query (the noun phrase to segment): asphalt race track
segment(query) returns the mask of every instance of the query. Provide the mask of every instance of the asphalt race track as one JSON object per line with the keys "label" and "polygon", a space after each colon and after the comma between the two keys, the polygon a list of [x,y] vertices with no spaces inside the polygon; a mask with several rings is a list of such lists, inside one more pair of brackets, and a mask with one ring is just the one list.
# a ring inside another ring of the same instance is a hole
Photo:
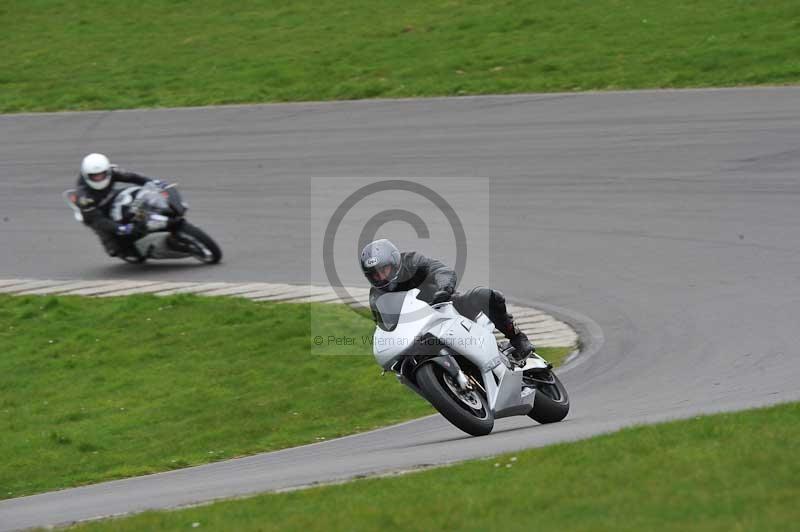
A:
{"label": "asphalt race track", "polygon": [[[470,439],[436,416],[331,442],[141,478],[0,502],[0,529],[60,522],[223,497],[475,457],[585,437],[628,425],[800,399],[800,207],[800,88],[750,89],[574,94],[226,107],[222,108],[0,116],[0,278],[217,280],[236,281],[316,282],[309,267],[309,176],[416,177],[491,177],[492,283],[517,301],[536,304],[572,322],[582,334],[586,352],[562,374],[572,398],[572,412],[563,423],[543,427],[520,417],[499,421],[492,436]],[[153,265],[137,268],[105,259],[94,237],[72,220],[59,194],[73,183],[82,154],[102,150],[130,169],[179,181],[192,205],[192,219],[221,241],[227,257],[219,267]],[[343,281],[358,282],[357,271]]]}

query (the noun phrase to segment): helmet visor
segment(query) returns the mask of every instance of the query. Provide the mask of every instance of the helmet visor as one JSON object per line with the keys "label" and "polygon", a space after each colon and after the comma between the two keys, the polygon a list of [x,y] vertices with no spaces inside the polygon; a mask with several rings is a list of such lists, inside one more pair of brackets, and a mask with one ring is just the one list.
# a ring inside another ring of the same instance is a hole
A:
{"label": "helmet visor", "polygon": [[367,272],[366,275],[371,284],[376,287],[380,288],[388,285],[396,278],[397,274],[396,267],[391,264],[377,267]]}
{"label": "helmet visor", "polygon": [[107,178],[109,177],[109,171],[103,171],[105,172],[92,173],[88,174],[89,181],[90,180],[94,182],[101,182]]}

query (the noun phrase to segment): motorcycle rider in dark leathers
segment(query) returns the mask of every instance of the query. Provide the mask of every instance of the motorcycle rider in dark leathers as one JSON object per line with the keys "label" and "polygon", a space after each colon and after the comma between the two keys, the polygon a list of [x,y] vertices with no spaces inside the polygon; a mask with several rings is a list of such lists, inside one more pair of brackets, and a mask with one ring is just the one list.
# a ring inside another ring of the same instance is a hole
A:
{"label": "motorcycle rider in dark leathers", "polygon": [[417,298],[430,304],[452,301],[456,311],[468,318],[473,320],[482,312],[492,321],[497,329],[507,337],[514,348],[513,357],[517,363],[525,360],[532,352],[534,348],[527,336],[516,326],[512,315],[508,313],[505,298],[501,292],[484,287],[477,287],[462,293],[455,291],[457,277],[456,272],[437,260],[429,258],[417,252],[401,252],[389,240],[381,239],[370,243],[361,251],[360,260],[363,273],[372,285],[370,292],[370,307],[376,320],[376,300],[382,293],[404,291],[416,288],[421,290]]}
{"label": "motorcycle rider in dark leathers", "polygon": [[77,185],[77,205],[83,217],[84,224],[92,228],[99,237],[108,255],[115,256],[123,254],[138,255],[133,243],[144,234],[145,229],[133,223],[120,224],[111,219],[110,212],[113,201],[120,189],[114,189],[114,183],[128,183],[141,186],[149,182],[164,185],[161,181],[123,170],[112,164],[104,154],[92,153],[83,158]]}

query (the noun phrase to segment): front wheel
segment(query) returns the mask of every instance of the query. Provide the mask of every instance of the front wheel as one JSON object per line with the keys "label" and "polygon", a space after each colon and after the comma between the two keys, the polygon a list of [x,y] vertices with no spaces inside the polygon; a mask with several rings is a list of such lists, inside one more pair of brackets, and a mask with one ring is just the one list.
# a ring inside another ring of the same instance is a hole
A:
{"label": "front wheel", "polygon": [[213,239],[198,227],[184,221],[175,232],[175,237],[188,246],[186,251],[195,258],[206,264],[216,264],[222,259],[222,252],[220,248]]}
{"label": "front wheel", "polygon": [[463,391],[459,389],[454,380],[437,363],[428,363],[421,366],[416,373],[417,383],[428,400],[446,419],[458,428],[471,435],[478,436],[489,434],[493,430],[494,418],[485,398],[478,390]]}
{"label": "front wheel", "polygon": [[542,424],[558,422],[564,419],[569,412],[570,404],[566,389],[556,375],[550,370],[543,371],[535,370],[525,374],[523,378],[524,382],[536,388],[536,394],[533,409],[528,413],[529,417]]}

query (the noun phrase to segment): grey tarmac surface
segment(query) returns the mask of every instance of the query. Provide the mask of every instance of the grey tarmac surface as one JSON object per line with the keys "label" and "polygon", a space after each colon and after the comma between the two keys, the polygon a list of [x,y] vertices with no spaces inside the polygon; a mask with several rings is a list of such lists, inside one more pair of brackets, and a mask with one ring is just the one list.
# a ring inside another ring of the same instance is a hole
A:
{"label": "grey tarmac surface", "polygon": [[[559,314],[580,329],[588,352],[562,374],[573,400],[570,416],[560,424],[544,427],[523,419],[501,420],[489,437],[468,438],[436,416],[340,440],[179,471],[0,502],[0,529],[60,522],[249,493],[482,456],[590,436],[624,426],[800,399],[798,347],[800,312],[800,88],[751,89],[526,95],[501,97],[248,106],[222,108],[1,116],[0,124],[0,277],[8,278],[194,281],[313,282],[309,262],[310,176],[416,177],[491,177],[492,283],[517,301]],[[108,151],[123,167],[179,181],[193,207],[191,219],[220,240],[226,252],[226,263],[215,268],[157,264],[138,269],[106,259],[91,235],[71,220],[59,194],[72,183],[83,152]],[[357,283],[356,272],[342,281]]]}

